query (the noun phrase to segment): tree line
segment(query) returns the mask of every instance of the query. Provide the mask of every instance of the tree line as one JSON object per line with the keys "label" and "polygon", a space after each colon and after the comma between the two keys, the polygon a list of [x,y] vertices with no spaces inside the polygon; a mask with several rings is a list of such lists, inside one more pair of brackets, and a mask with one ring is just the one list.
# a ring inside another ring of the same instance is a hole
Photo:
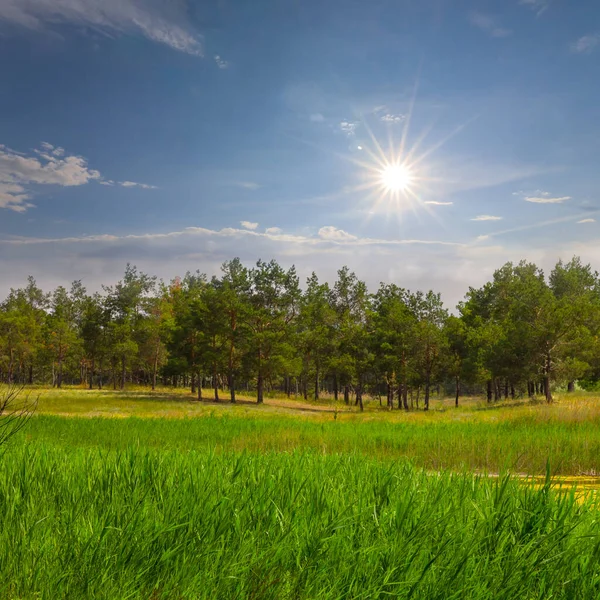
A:
{"label": "tree line", "polygon": [[218,400],[225,396],[234,403],[238,392],[255,394],[261,404],[267,392],[275,391],[317,399],[325,393],[363,407],[365,397],[377,398],[391,409],[429,408],[432,390],[451,391],[458,406],[461,393],[485,393],[489,402],[500,398],[541,395],[551,403],[553,390],[562,385],[572,392],[576,381],[592,383],[600,379],[600,280],[598,274],[576,257],[566,263],[559,261],[548,277],[533,263],[504,264],[482,288],[470,288],[453,315],[444,307],[439,293],[407,290],[395,284],[382,283],[374,294],[347,266],[339,270],[333,286],[319,280],[314,272],[302,289],[294,267],[286,270],[274,260],[246,268],[238,258],[223,263],[220,276],[209,278],[198,271],[165,283],[128,265],[121,281],[90,295],[79,281],[46,294],[30,276],[25,287],[11,290],[0,306],[0,380],[7,383],[50,384],[59,388],[65,383],[124,389],[127,384],[187,386],[200,400],[205,393]]}

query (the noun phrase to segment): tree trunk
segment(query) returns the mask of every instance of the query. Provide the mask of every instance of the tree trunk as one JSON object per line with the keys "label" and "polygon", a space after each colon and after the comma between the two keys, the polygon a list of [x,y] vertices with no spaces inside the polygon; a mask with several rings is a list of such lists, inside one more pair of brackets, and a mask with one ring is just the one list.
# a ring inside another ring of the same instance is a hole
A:
{"label": "tree trunk", "polygon": [[338,374],[334,373],[333,380],[333,386],[334,400],[337,404],[338,398],[338,382],[337,375]]}
{"label": "tree trunk", "polygon": [[236,403],[235,384],[235,376],[233,371],[231,371],[229,375],[230,402],[232,403]]}
{"label": "tree trunk", "polygon": [[[404,409],[407,411],[409,410],[408,399],[408,387],[406,382],[404,382],[402,386],[403,400]],[[411,403],[412,401],[412,392],[411,394]]]}
{"label": "tree trunk", "polygon": [[356,392],[356,402],[359,406],[360,407],[360,411],[363,412],[364,410],[362,391],[362,381],[359,379]]}
{"label": "tree trunk", "polygon": [[202,394],[203,389],[202,384],[203,382],[201,373],[198,373],[197,382],[197,397],[200,402],[203,399]]}
{"label": "tree trunk", "polygon": [[508,379],[505,380],[504,389],[504,397],[506,401],[508,399],[509,391],[509,386]]}
{"label": "tree trunk", "polygon": [[511,381],[510,387],[510,391],[511,399],[513,399],[514,401],[515,395],[515,390],[514,386]]}
{"label": "tree trunk", "polygon": [[571,380],[571,381],[568,382],[568,392],[571,393],[575,391],[575,382]]}
{"label": "tree trunk", "polygon": [[124,390],[125,386],[126,370],[126,359],[124,355],[123,355],[121,359],[121,377],[120,390]]}
{"label": "tree trunk", "polygon": [[12,384],[13,382],[14,359],[14,352],[12,348],[10,350],[10,359],[8,369],[8,373],[7,380],[8,384]]}
{"label": "tree trunk", "polygon": [[455,407],[459,407],[460,387],[460,377],[456,375],[455,384]]}
{"label": "tree trunk", "polygon": [[429,410],[430,387],[430,375],[431,374],[427,373],[425,383],[425,387],[424,406],[424,410],[427,411]]}
{"label": "tree trunk", "polygon": [[552,363],[551,362],[551,357],[549,353],[546,358],[546,364],[544,382],[545,394],[546,402],[550,404],[553,400],[550,385],[550,376]]}
{"label": "tree trunk", "polygon": [[33,365],[31,364],[30,363],[29,368],[28,382],[31,386],[33,383]]}
{"label": "tree trunk", "polygon": [[89,390],[93,390],[93,378],[95,370],[95,360],[94,358],[92,359],[91,368],[89,374]]}
{"label": "tree trunk", "polygon": [[57,380],[57,388],[61,388],[62,386],[63,372],[63,361],[62,357],[63,356],[59,357],[58,371]]}
{"label": "tree trunk", "polygon": [[316,367],[315,376],[314,399],[319,401],[319,367],[318,363],[314,366]]}
{"label": "tree trunk", "polygon": [[[394,390],[393,385],[388,381],[387,384],[387,404],[388,410],[393,410]],[[400,394],[399,392],[399,396],[400,398]]]}
{"label": "tree trunk", "polygon": [[264,382],[262,373],[259,372],[258,376],[257,385],[257,404],[262,404],[264,400]]}
{"label": "tree trunk", "polygon": [[492,383],[493,383],[491,379],[490,378],[487,382],[487,399],[488,403],[491,403],[492,399]]}
{"label": "tree trunk", "polygon": [[344,400],[345,404],[349,405],[349,386],[345,385],[347,386],[344,386]]}
{"label": "tree trunk", "polygon": [[214,394],[214,398],[216,402],[219,402],[219,395],[218,382],[217,369],[216,362],[213,366],[213,380]]}

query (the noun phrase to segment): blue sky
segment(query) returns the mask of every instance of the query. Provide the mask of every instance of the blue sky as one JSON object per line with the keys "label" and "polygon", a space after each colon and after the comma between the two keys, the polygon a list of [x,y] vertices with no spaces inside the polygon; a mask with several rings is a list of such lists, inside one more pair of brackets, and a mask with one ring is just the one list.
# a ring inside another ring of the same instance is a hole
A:
{"label": "blue sky", "polygon": [[[479,285],[507,260],[530,259],[549,269],[555,260],[578,254],[600,268],[598,197],[600,142],[600,5],[594,0],[463,0],[252,0],[0,0],[0,295],[32,273],[46,287],[80,278],[91,290],[120,277],[126,261],[166,279],[193,269],[216,273],[220,262],[238,255],[249,264],[262,257],[296,265],[303,278],[314,270],[328,280],[346,263],[372,286],[387,280],[409,287],[439,289],[450,306],[460,299],[469,285]],[[407,189],[391,191],[381,186],[381,170],[398,163],[410,174]]]}

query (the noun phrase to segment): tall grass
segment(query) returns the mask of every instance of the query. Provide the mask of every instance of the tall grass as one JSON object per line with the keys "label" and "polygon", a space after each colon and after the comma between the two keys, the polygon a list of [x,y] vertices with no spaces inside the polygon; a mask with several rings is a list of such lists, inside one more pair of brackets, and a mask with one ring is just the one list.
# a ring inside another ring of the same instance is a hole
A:
{"label": "tall grass", "polygon": [[495,481],[466,474],[428,474],[403,461],[379,461],[356,455],[323,455],[316,452],[262,453],[160,450],[141,447],[117,451],[26,442],[12,447],[11,456],[0,472],[0,598],[82,598],[91,599],[150,598],[266,598],[273,599],[330,598],[597,598],[600,594],[600,528],[594,499],[578,504],[574,494],[554,494],[548,484],[537,490],[506,478]]}
{"label": "tall grass", "polygon": [[215,411],[212,416],[184,419],[144,419],[64,418],[42,415],[35,418],[27,425],[26,437],[37,442],[45,441],[70,448],[80,446],[123,450],[133,445],[161,449],[271,452],[303,449],[325,453],[358,454],[385,459],[410,458],[416,465],[432,470],[447,468],[455,470],[467,469],[491,472],[513,471],[532,475],[544,473],[546,464],[550,460],[553,474],[567,475],[600,474],[600,425],[595,421],[536,420],[526,416],[510,420],[464,421],[439,420],[433,415],[423,422],[340,419],[316,420],[280,415],[261,416],[227,415]]}

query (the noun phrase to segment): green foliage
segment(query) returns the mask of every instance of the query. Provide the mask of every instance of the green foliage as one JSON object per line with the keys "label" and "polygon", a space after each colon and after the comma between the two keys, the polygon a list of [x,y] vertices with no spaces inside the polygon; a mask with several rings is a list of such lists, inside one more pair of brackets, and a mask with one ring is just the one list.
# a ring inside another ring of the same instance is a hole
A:
{"label": "green foliage", "polygon": [[237,389],[256,390],[258,402],[277,389],[291,394],[292,386],[317,399],[323,391],[342,395],[349,404],[351,393],[362,410],[364,393],[380,397],[386,391],[388,407],[408,408],[409,392],[424,396],[424,408],[428,410],[431,388],[455,386],[457,403],[463,386],[477,392],[487,389],[488,401],[506,394],[543,394],[550,403],[553,388],[567,385],[571,391],[577,379],[594,381],[600,379],[600,285],[597,273],[574,257],[569,263],[558,262],[548,278],[536,265],[526,262],[505,264],[481,289],[470,289],[455,315],[449,315],[438,293],[406,290],[395,284],[382,284],[373,295],[356,275],[344,266],[331,286],[313,274],[302,291],[294,267],[286,270],[275,261],[260,261],[250,270],[237,259],[223,263],[221,276],[210,279],[198,272],[165,284],[127,264],[123,279],[100,294],[89,295],[78,281],[67,291],[63,286],[45,295],[30,277],[26,288],[12,291],[0,308],[0,381],[30,383],[35,379],[61,387],[63,381],[94,387],[109,384],[123,389],[128,382],[156,387],[158,379],[201,392],[203,385],[213,386],[215,400],[227,387],[233,403]]}

